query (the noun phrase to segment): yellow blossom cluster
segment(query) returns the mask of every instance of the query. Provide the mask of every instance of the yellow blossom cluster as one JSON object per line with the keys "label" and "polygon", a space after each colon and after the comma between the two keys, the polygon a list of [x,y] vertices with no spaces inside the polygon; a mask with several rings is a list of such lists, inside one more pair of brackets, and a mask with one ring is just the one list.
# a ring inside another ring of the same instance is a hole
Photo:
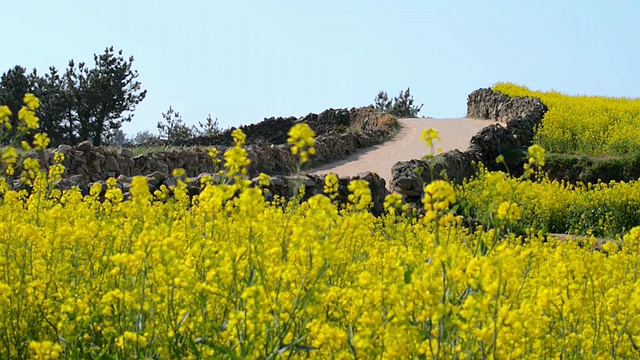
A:
{"label": "yellow blossom cluster", "polygon": [[[246,139],[246,135],[241,130],[237,129],[232,132],[232,136],[235,145],[226,151],[225,150],[224,157],[225,161],[224,166],[227,170],[227,176],[245,176],[247,173],[247,166],[249,165],[249,161],[247,157],[247,153],[243,146]],[[217,151],[211,149],[208,154],[213,158],[217,155]]]}
{"label": "yellow blossom cluster", "polygon": [[328,196],[333,200],[334,199],[338,196],[339,186],[339,180],[337,175],[333,173],[332,173],[325,175],[325,183],[323,191]]}
{"label": "yellow blossom cluster", "polygon": [[433,128],[427,128],[429,129],[424,129],[421,135],[420,139],[424,141],[426,145],[429,149],[429,153],[423,157],[426,158],[430,158],[436,155],[436,150],[439,152],[443,150],[440,148],[436,149],[434,145],[434,141],[442,141],[437,130]]}
{"label": "yellow blossom cluster", "polygon": [[372,198],[371,193],[368,182],[364,180],[353,180],[348,184],[348,189],[351,193],[348,197],[349,202],[358,210],[363,210],[367,208],[371,205]]}
{"label": "yellow blossom cluster", "polygon": [[425,211],[426,211],[425,220],[430,222],[435,219],[438,220],[438,224],[443,224],[452,220],[454,218],[450,213],[443,217],[446,211],[455,203],[456,199],[455,193],[453,187],[448,182],[441,180],[435,180],[427,185],[424,190],[424,195],[422,201]]}
{"label": "yellow blossom cluster", "polygon": [[302,163],[306,163],[308,160],[308,156],[315,154],[314,140],[315,134],[313,130],[305,123],[301,123],[295,125],[289,130],[287,142],[291,145],[291,151],[293,155],[299,154]]}

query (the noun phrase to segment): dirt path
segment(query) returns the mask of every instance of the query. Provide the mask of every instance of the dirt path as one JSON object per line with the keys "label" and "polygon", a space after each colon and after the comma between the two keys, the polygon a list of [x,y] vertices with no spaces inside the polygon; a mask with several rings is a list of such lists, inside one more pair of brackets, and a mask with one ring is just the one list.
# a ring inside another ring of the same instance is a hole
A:
{"label": "dirt path", "polygon": [[463,151],[467,149],[470,139],[483,128],[496,122],[492,120],[482,120],[462,118],[450,119],[434,119],[416,118],[414,119],[400,119],[401,131],[392,139],[382,144],[358,151],[347,158],[309,170],[308,173],[317,174],[335,173],[341,176],[353,176],[363,172],[370,171],[375,172],[385,179],[388,185],[391,179],[391,169],[395,162],[421,158],[430,151],[420,137],[424,129],[433,128],[438,130],[441,141],[433,142],[437,152],[438,147],[444,152],[456,149]]}

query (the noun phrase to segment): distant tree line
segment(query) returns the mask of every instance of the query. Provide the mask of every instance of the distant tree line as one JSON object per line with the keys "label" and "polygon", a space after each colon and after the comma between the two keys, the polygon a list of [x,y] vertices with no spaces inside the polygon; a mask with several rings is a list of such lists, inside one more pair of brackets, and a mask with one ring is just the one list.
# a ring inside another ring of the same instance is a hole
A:
{"label": "distant tree line", "polygon": [[13,114],[10,120],[14,125],[17,121],[17,116],[25,93],[32,93],[40,99],[40,107],[36,115],[40,118],[40,132],[46,132],[51,140],[52,145],[67,144],[73,145],[85,140],[90,140],[96,145],[102,145],[109,134],[116,133],[124,122],[130,122],[136,107],[146,96],[146,90],[142,90],[138,77],[138,72],[132,69],[134,57],[124,58],[122,51],[114,52],[113,47],[109,47],[100,55],[94,55],[94,66],[90,67],[82,62],[77,64],[71,59],[65,72],[61,72],[54,67],[49,67],[49,72],[41,75],[35,69],[29,74],[24,67],[16,66],[2,75],[0,79],[0,104],[8,105]]}
{"label": "distant tree line", "polygon": [[184,121],[180,113],[170,106],[167,112],[162,114],[162,121],[159,121],[156,126],[159,134],[155,134],[148,130],[140,131],[130,138],[120,129],[110,132],[107,137],[105,143],[107,145],[131,147],[140,146],[145,146],[161,144],[165,145],[182,144],[188,140],[200,136],[215,136],[222,132],[217,119],[215,119],[208,115],[204,122],[198,122],[198,126],[188,126]]}

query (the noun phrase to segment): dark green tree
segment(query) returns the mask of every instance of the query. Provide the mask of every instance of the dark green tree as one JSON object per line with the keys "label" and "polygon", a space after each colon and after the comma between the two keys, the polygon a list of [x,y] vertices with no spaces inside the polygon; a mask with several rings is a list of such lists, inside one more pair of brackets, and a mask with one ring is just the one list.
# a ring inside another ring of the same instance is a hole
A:
{"label": "dark green tree", "polygon": [[387,93],[383,91],[380,91],[375,99],[375,109],[380,112],[385,113],[389,113],[390,109],[391,111],[392,100],[389,99]]}
{"label": "dark green tree", "polygon": [[106,134],[103,140],[103,144],[109,146],[113,146],[122,147],[128,145],[130,141],[127,139],[126,135],[122,129],[115,129]]}
{"label": "dark green tree", "polygon": [[38,76],[36,69],[28,76],[24,68],[17,66],[3,74],[0,80],[0,103],[8,105],[13,114],[10,120],[14,125],[17,120],[17,114],[22,105],[22,99],[27,92],[33,92],[40,100],[41,106],[37,113],[40,118],[40,131],[46,132],[54,145],[65,143],[73,145],[81,141],[91,139],[96,146],[102,145],[104,137],[108,134],[121,128],[122,123],[131,121],[136,107],[146,96],[146,90],[142,90],[137,71],[132,70],[133,57],[124,58],[121,50],[116,53],[112,47],[108,47],[102,55],[94,55],[95,68],[90,68],[84,63],[76,64],[72,59],[63,75],[54,67],[49,68],[49,73],[44,76]]}
{"label": "dark green tree", "polygon": [[136,80],[139,75],[137,71],[132,70],[133,57],[124,58],[121,50],[116,54],[112,47],[108,47],[102,55],[94,55],[95,68],[90,69],[86,67],[84,63],[80,63],[77,71],[73,77],[77,102],[77,108],[78,132],[81,140],[92,139],[95,146],[101,145],[103,137],[112,130],[120,129],[122,123],[131,121],[134,116],[133,112],[137,106],[146,96],[146,90],[141,90],[141,83]]}
{"label": "dark green tree", "polygon": [[166,113],[162,113],[163,121],[157,123],[157,127],[160,139],[167,141],[169,143],[183,142],[194,136],[194,128],[186,125],[183,120],[181,115],[170,106]]}
{"label": "dark green tree", "polygon": [[198,122],[198,128],[194,129],[196,134],[199,136],[214,136],[220,134],[222,130],[219,125],[218,119],[213,119],[210,113],[205,120],[205,122]]}

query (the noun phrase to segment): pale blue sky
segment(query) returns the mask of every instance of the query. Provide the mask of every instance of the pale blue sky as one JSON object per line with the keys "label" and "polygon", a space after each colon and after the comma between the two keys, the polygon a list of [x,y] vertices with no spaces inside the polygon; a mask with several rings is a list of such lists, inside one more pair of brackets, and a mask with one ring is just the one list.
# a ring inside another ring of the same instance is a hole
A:
{"label": "pale blue sky", "polygon": [[471,91],[501,81],[515,82],[536,89],[555,89],[561,92],[632,97],[640,97],[640,1],[535,1],[443,1],[307,1],[303,0],[279,1],[42,1],[35,0],[27,2],[5,1],[2,5],[4,36],[0,73],[16,65],[45,72],[51,64],[63,70],[70,59],[92,63],[94,55],[111,46],[135,57],[134,67],[148,95],[138,107],[132,122],[123,126],[128,135],[147,129],[154,131],[162,113],[172,105],[190,125],[202,120],[210,113],[224,127],[257,122],[269,116],[300,116],[333,108],[360,106],[372,103],[378,91],[383,90],[394,96],[409,86],[416,101],[425,105],[420,115],[436,117],[459,117],[465,114],[467,96]]}

